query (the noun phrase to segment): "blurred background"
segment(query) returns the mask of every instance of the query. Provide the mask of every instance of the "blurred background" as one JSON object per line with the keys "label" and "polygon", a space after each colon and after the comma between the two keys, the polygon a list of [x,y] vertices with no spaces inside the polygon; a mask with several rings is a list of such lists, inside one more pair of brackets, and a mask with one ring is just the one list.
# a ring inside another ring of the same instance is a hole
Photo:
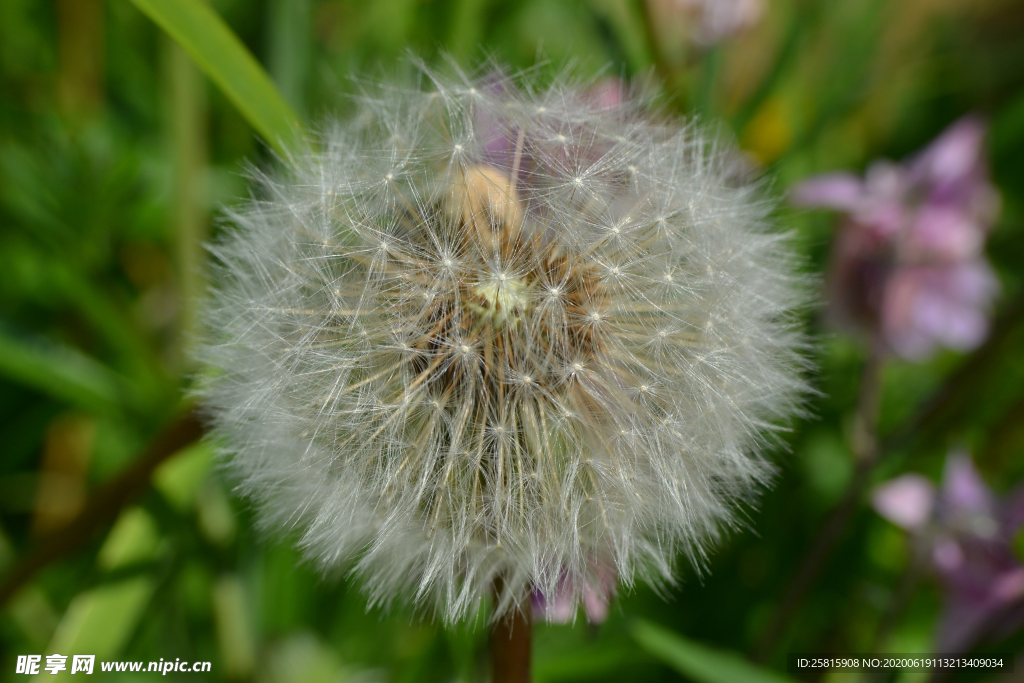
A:
{"label": "blurred background", "polygon": [[[539,624],[534,639],[536,681],[709,681],[646,640],[635,624],[655,623],[691,656],[728,652],[751,663],[730,680],[782,680],[787,652],[1024,652],[1024,167],[1024,2],[1009,0],[210,0],[210,4],[266,69],[289,105],[311,125],[345,112],[354,74],[391,74],[409,50],[435,64],[447,54],[470,69],[487,59],[552,74],[567,64],[594,79],[652,79],[664,85],[663,107],[712,125],[743,148],[742,173],[764,177],[779,200],[778,223],[793,232],[818,289],[805,321],[816,345],[810,418],[794,424],[778,454],[778,481],[700,571],[681,563],[679,585],[658,595],[645,586],[619,593],[601,623]],[[246,169],[275,163],[245,117],[176,44],[129,0],[0,0],[0,600],[0,680],[20,680],[15,661],[22,654],[96,654],[99,660],[211,660],[211,673],[167,675],[190,680],[294,682],[484,680],[486,629],[478,622],[447,631],[406,609],[368,610],[362,592],[342,576],[324,579],[302,561],[287,539],[264,537],[202,443],[154,456],[146,448],[177,415],[192,372],[186,341],[202,282],[203,242],[221,229],[222,209],[248,196]],[[1024,658],[1015,671],[957,671],[942,681],[1024,681]],[[806,680],[868,680],[858,674],[811,675]],[[925,672],[869,680],[940,680]],[[150,679],[156,674],[97,674],[119,680]]]}

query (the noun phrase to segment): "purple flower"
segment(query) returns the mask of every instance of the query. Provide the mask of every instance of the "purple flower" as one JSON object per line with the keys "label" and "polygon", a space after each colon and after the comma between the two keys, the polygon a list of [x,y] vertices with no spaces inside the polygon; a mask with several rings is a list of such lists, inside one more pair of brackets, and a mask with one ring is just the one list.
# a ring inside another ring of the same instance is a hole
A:
{"label": "purple flower", "polygon": [[940,346],[966,351],[979,345],[988,333],[988,309],[999,285],[983,253],[985,237],[999,210],[999,197],[988,179],[982,153],[984,126],[976,117],[965,117],[952,125],[927,148],[903,165],[883,160],[872,163],[863,179],[847,173],[828,174],[808,180],[794,188],[791,199],[798,205],[830,208],[844,212],[846,219],[834,245],[830,282],[830,296],[839,318],[879,334],[892,351],[909,360],[924,359]]}
{"label": "purple flower", "polygon": [[937,489],[925,478],[915,474],[903,475],[881,486],[874,492],[873,505],[880,515],[917,536],[927,549],[928,561],[944,588],[945,602],[937,636],[937,651],[942,652],[965,651],[989,634],[1004,635],[1024,622],[1024,567],[1013,551],[1012,541],[1024,526],[1024,485],[1001,502],[981,479],[967,454],[955,453],[948,458],[941,488]]}
{"label": "purple flower", "polygon": [[[609,560],[595,562],[597,568],[595,576],[576,580],[564,574],[554,594],[546,595],[538,591],[534,591],[533,604],[535,616],[550,622],[564,624],[574,621],[578,605],[575,596],[582,594],[583,609],[589,623],[600,624],[606,620],[611,599],[615,595],[618,583],[617,573]],[[576,590],[578,580],[583,582],[582,591]]]}

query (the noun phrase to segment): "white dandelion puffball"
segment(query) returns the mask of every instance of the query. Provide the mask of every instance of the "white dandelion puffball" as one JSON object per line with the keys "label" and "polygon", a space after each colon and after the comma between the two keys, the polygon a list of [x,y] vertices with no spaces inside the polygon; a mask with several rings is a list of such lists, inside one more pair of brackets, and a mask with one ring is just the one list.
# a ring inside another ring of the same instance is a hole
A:
{"label": "white dandelion puffball", "polygon": [[425,70],[427,87],[378,87],[357,100],[357,113],[324,133],[317,151],[286,160],[279,175],[258,177],[257,197],[229,215],[232,229],[211,249],[217,263],[199,356],[212,368],[200,392],[233,468],[267,528],[298,529],[304,551],[325,569],[352,568],[376,604],[403,597],[454,621],[472,612],[497,589],[494,615],[527,606],[533,591],[579,600],[610,566],[622,581],[669,582],[680,551],[697,562],[773,471],[762,453],[781,424],[799,410],[803,340],[793,321],[804,292],[787,239],[770,227],[762,191],[735,178],[735,153],[690,127],[650,112],[634,98],[610,103],[567,76],[548,88],[500,75],[440,77]]}

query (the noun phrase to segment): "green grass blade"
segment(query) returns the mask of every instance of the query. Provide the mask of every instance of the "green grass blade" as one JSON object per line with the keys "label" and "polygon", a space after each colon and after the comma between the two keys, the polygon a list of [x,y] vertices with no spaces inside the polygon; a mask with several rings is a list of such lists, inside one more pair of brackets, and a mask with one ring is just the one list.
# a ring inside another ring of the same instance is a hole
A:
{"label": "green grass blade", "polygon": [[[52,653],[94,654],[103,659],[113,658],[123,651],[142,621],[157,584],[156,579],[147,573],[87,589],[73,598],[60,622],[46,651]],[[109,572],[133,563],[154,559],[158,556],[160,539],[159,529],[155,520],[141,508],[132,508],[122,513],[112,528],[97,557],[97,564],[101,570]],[[71,660],[67,668],[54,681],[71,680]],[[93,673],[100,673],[98,662]]]}
{"label": "green grass blade", "polygon": [[632,625],[631,634],[641,647],[695,683],[796,683],[793,679],[778,672],[756,666],[734,653],[717,650],[688,640],[673,632],[640,619]]}
{"label": "green grass blade", "polygon": [[73,348],[39,340],[26,340],[14,336],[0,328],[0,375],[77,406],[91,413],[118,413],[122,404],[126,387],[119,377],[105,366]]}
{"label": "green grass blade", "polygon": [[299,125],[297,117],[262,67],[239,39],[214,10],[201,0],[131,0],[134,4],[186,50],[199,66],[235,105],[259,134],[279,152],[286,152],[297,140]]}

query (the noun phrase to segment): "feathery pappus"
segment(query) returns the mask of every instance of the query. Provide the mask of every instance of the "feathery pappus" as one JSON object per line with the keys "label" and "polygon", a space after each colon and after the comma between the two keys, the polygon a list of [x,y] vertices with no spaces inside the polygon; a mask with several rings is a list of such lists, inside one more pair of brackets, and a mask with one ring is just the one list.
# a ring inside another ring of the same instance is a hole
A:
{"label": "feathery pappus", "polygon": [[528,606],[535,591],[579,602],[611,574],[623,581],[672,581],[674,559],[682,552],[696,563],[773,472],[763,453],[779,427],[800,410],[804,342],[794,318],[806,290],[786,236],[772,228],[762,186],[736,178],[733,150],[692,126],[653,112],[638,98],[595,97],[587,84],[566,76],[545,87],[498,71],[443,77],[423,68],[423,83],[414,87],[378,86],[359,98],[354,116],[329,126],[315,151],[285,160],[277,174],[257,174],[257,196],[229,214],[231,229],[211,248],[216,264],[199,356],[211,369],[199,390],[234,471],[267,528],[299,529],[303,551],[325,569],[352,567],[377,604],[406,597],[453,621],[473,612],[498,587],[493,615]]}

